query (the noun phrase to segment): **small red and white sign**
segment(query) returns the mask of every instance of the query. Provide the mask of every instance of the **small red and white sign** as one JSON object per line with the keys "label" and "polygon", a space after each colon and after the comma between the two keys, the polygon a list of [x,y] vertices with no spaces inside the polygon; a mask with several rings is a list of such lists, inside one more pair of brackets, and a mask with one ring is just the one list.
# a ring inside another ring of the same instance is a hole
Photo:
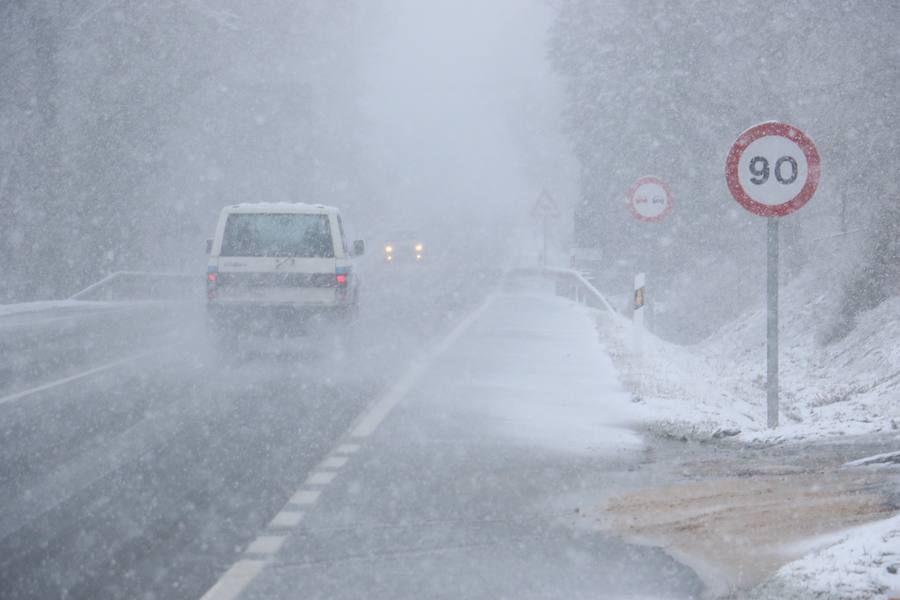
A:
{"label": "small red and white sign", "polygon": [[731,194],[748,211],[761,216],[784,216],[797,210],[807,203],[816,190],[820,175],[820,157],[813,142],[800,130],[787,124],[773,121],[756,125],[743,132],[732,146],[726,161],[726,180]]}
{"label": "small red and white sign", "polygon": [[640,221],[649,222],[660,222],[672,212],[673,204],[671,191],[667,184],[659,178],[651,176],[644,176],[635,181],[630,187],[627,194],[629,208],[633,216]]}

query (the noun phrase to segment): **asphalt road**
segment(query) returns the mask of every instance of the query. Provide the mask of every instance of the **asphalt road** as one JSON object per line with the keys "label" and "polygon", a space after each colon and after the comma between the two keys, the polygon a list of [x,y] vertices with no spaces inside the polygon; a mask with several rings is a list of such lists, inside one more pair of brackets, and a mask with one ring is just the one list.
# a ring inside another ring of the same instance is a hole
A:
{"label": "asphalt road", "polygon": [[[227,364],[215,362],[206,350],[200,309],[182,304],[142,317],[66,321],[55,344],[52,325],[42,326],[37,315],[3,349],[18,362],[0,384],[0,451],[0,598],[199,598],[235,563],[363,413],[371,409],[425,351],[460,323],[496,284],[497,271],[413,269],[371,274],[365,289],[364,308],[351,345],[337,354],[318,336],[274,344],[254,339]],[[632,570],[642,590],[661,590],[658,574],[673,572],[679,597],[690,597],[700,584],[665,555],[571,530],[554,518],[537,519],[519,506],[496,507],[499,514],[470,515],[461,521],[444,513],[465,510],[451,493],[437,506],[425,497],[401,529],[379,539],[378,527],[293,539],[293,556],[309,574],[307,563],[329,565],[319,576],[304,580],[319,597],[338,597],[327,578],[334,574],[333,553],[346,551],[363,535],[362,556],[382,555],[378,548],[406,548],[407,542],[455,548],[456,571],[491,557],[502,543],[513,544],[496,568],[526,568],[531,574],[519,583],[561,581],[553,563],[540,558],[559,554],[564,574],[582,573],[580,591],[600,589],[614,579],[622,590],[621,569]],[[563,464],[560,457],[527,449],[476,464],[430,441],[429,414],[406,408],[377,435],[406,442],[387,444],[353,467],[375,487],[389,485],[398,470],[406,477],[422,476],[427,493],[435,493],[449,482],[492,477],[493,487],[473,489],[483,499],[510,474],[511,488],[531,479],[535,490],[572,484],[582,471],[570,469],[558,477],[540,478]],[[344,589],[346,597],[366,596],[366,572],[382,572],[396,581],[412,572],[374,559],[358,563],[356,582]],[[478,429],[456,416],[453,427],[432,433],[472,441]],[[602,479],[603,469],[627,469],[627,463],[601,454],[590,459],[591,472]],[[373,503],[358,514],[364,520],[383,519],[397,505]],[[472,585],[469,596],[476,597],[514,588]],[[70,382],[28,394],[29,389],[71,376]],[[111,361],[119,364],[84,377],[78,375]],[[295,597],[290,586],[276,588],[278,597]],[[329,505],[346,516],[353,503]],[[421,520],[435,524],[422,539]],[[260,579],[259,585],[283,586],[283,582]],[[431,574],[443,572],[439,563],[429,562]],[[248,590],[252,597],[273,597],[266,592]],[[353,490],[334,491],[349,500]]]}
{"label": "asphalt road", "polygon": [[[319,337],[278,341],[251,339],[225,364],[214,362],[204,343],[202,309],[185,303],[102,310],[53,310],[0,320],[4,369],[0,376],[0,567],[0,598],[198,598],[283,501],[290,488],[300,481],[362,409],[376,399],[386,383],[417,352],[469,310],[481,292],[483,276],[409,270],[371,273],[366,283],[363,312],[352,342],[339,354]],[[68,377],[72,381],[28,395],[28,390]],[[83,373],[112,364],[111,368],[81,378]]]}
{"label": "asphalt road", "polygon": [[299,598],[420,598],[647,599],[699,598],[704,588],[695,574],[658,549],[631,545],[582,525],[579,512],[598,503],[625,480],[645,457],[643,440],[628,428],[631,400],[616,381],[611,362],[598,345],[592,319],[584,309],[549,295],[520,290],[498,294],[451,334],[436,354],[427,356],[394,385],[333,448],[312,474],[304,481],[204,600]]}

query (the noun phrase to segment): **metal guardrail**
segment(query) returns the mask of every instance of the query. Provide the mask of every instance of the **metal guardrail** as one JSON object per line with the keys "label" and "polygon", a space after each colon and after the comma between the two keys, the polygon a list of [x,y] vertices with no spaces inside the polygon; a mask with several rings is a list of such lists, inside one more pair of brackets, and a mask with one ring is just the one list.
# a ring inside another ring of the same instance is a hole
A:
{"label": "metal guardrail", "polygon": [[612,314],[619,314],[602,293],[579,271],[567,268],[543,267],[535,267],[531,268],[517,268],[512,271],[523,274],[550,277],[556,281],[556,292],[558,296],[563,296],[585,305],[606,310]]}
{"label": "metal guardrail", "polygon": [[544,267],[543,271],[556,277],[557,294],[566,296],[577,302],[597,308],[603,308],[613,315],[618,313],[600,291],[578,271],[572,269]]}

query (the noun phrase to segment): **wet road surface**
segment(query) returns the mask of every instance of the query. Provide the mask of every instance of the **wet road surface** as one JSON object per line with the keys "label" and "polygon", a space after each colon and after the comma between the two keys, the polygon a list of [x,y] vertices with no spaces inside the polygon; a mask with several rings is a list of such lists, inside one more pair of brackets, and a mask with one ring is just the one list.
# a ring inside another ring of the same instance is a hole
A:
{"label": "wet road surface", "polygon": [[[3,348],[18,364],[1,382],[0,436],[0,598],[199,598],[240,561],[264,559],[266,567],[245,591],[247,597],[496,597],[507,594],[536,597],[609,597],[595,591],[666,593],[660,597],[691,597],[700,588],[694,576],[663,554],[571,528],[563,517],[578,501],[571,493],[604,486],[604,472],[629,468],[631,439],[610,428],[614,447],[575,452],[548,442],[571,428],[510,438],[508,428],[496,426],[517,415],[489,415],[458,396],[458,387],[486,368],[487,357],[509,355],[535,334],[502,327],[510,299],[490,304],[492,313],[469,317],[498,280],[494,272],[417,272],[375,276],[366,287],[365,307],[350,347],[338,357],[309,338],[274,354],[266,343],[251,345],[226,365],[212,361],[204,351],[200,309],[183,304],[149,316],[67,323],[55,345],[50,325],[38,336],[40,316],[29,317],[29,332]],[[264,539],[275,518],[323,464],[341,463],[343,470],[286,538],[275,562]],[[398,407],[385,412],[355,455],[336,456],[346,437],[390,396]],[[28,394],[30,389],[134,356],[108,369]],[[441,361],[424,365],[422,358],[445,339]],[[521,308],[536,320],[555,305]],[[556,373],[564,398],[573,373]],[[500,324],[495,332],[474,334],[485,322]],[[469,319],[472,330],[446,342]],[[528,409],[543,410],[533,397]]]}

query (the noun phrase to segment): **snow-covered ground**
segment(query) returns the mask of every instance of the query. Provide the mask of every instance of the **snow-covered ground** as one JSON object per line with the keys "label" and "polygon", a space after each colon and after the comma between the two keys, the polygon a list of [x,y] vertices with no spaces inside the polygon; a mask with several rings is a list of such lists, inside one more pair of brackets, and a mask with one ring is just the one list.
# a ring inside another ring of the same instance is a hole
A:
{"label": "snow-covered ground", "polygon": [[862,526],[821,539],[812,541],[812,545],[817,547],[800,559],[783,566],[774,577],[753,592],[753,597],[758,599],[819,598],[849,600],[865,600],[900,597],[900,515],[892,518]]}
{"label": "snow-covered ground", "polygon": [[640,355],[635,351],[634,334],[629,320],[605,314],[600,319],[601,334],[606,337],[627,385],[648,409],[651,429],[676,437],[701,438],[737,434],[745,441],[768,442],[811,439],[897,430],[900,426],[900,331],[900,295],[858,316],[854,327],[844,338],[824,343],[833,306],[813,273],[784,287],[781,300],[780,373],[780,426],[773,430],[766,427],[766,380],[765,311],[759,310],[745,314],[700,344],[685,346],[670,343],[644,332]]}
{"label": "snow-covered ground", "polygon": [[[830,336],[836,308],[834,290],[822,285],[821,273],[810,272],[782,287],[780,335],[780,427],[770,430],[766,423],[766,316],[763,309],[746,313],[703,342],[688,347],[670,343],[645,331],[638,342],[630,320],[604,311],[598,317],[601,339],[607,344],[623,380],[643,412],[641,426],[662,436],[698,440],[731,437],[742,443],[759,444],[824,441],[838,437],[900,431],[900,295],[856,316],[853,326],[843,337]],[[774,576],[752,592],[759,599],[807,598],[848,599],[900,597],[900,515],[806,541],[785,549],[785,562],[803,556],[781,567]],[[871,462],[863,459],[847,468],[857,468]]]}

